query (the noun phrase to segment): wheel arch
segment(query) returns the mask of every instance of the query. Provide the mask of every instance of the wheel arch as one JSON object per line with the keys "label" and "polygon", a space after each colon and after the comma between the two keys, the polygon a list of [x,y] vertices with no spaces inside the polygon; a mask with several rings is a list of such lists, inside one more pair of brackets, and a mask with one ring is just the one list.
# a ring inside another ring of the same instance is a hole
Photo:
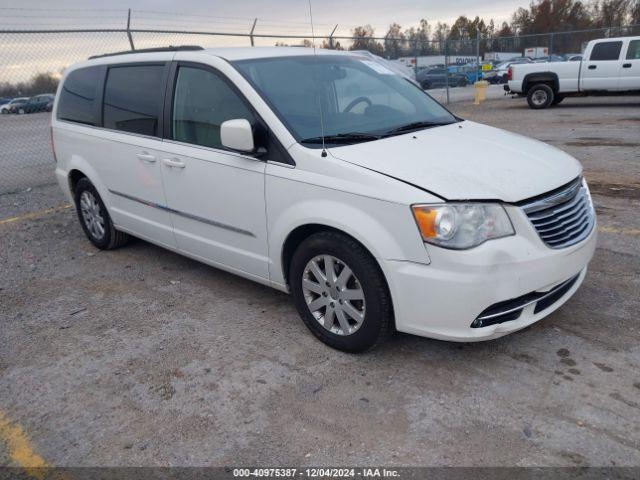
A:
{"label": "wheel arch", "polygon": [[70,170],[68,176],[68,182],[70,191],[73,196],[78,182],[81,178],[88,178],[86,174],[80,170],[75,168]]}
{"label": "wheel arch", "polygon": [[67,179],[70,193],[73,198],[75,194],[75,187],[80,179],[84,177],[88,179],[93,184],[108,210],[110,206],[108,190],[101,180],[97,173],[86,159],[75,155],[70,160],[66,170],[67,170]]}
{"label": "wheel arch", "polygon": [[543,83],[549,85],[555,93],[559,91],[559,80],[557,74],[553,72],[537,72],[528,74],[524,77],[522,85],[523,85],[523,93],[526,94],[531,87],[537,84]]}
{"label": "wheel arch", "polygon": [[382,267],[373,252],[361,241],[349,233],[339,228],[321,223],[309,223],[296,226],[287,236],[284,242],[281,250],[280,259],[283,276],[286,285],[289,286],[289,269],[293,255],[298,247],[304,240],[317,233],[326,231],[338,233],[347,236],[359,244],[366,251],[372,256],[382,271]]}

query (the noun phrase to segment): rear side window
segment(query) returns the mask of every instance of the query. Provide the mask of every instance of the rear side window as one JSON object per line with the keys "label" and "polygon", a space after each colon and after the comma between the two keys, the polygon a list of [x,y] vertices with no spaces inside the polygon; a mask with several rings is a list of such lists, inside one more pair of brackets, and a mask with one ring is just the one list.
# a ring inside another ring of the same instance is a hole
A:
{"label": "rear side window", "polygon": [[633,60],[640,59],[640,40],[631,40],[629,44],[627,52],[626,59],[631,60]]}
{"label": "rear side window", "polygon": [[[95,110],[94,102],[97,96],[97,87],[100,82],[100,77],[101,71],[100,67],[89,67],[72,71],[67,77],[61,89],[59,103],[57,109],[57,119],[64,120],[89,125],[96,125]],[[49,99],[43,97],[42,101],[48,101]]]}
{"label": "rear side window", "polygon": [[135,66],[121,66],[109,68],[105,86],[103,116],[103,126],[110,129],[153,136],[157,136],[160,114],[161,116],[164,91],[164,65],[137,65]]}
{"label": "rear side window", "polygon": [[619,58],[622,45],[622,41],[612,41],[610,42],[604,42],[598,43],[594,46],[590,56],[590,60],[597,61],[618,60]]}

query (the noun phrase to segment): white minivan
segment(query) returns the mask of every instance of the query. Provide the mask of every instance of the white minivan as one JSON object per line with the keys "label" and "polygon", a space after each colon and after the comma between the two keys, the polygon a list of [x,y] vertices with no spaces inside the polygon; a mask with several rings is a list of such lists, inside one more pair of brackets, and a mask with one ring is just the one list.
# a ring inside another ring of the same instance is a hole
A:
{"label": "white minivan", "polygon": [[58,183],[76,207],[84,233],[98,249],[121,247],[131,235],[291,294],[302,320],[318,338],[332,347],[353,352],[372,348],[395,330],[444,340],[475,341],[496,338],[534,323],[564,304],[581,285],[596,244],[595,212],[578,160],[544,143],[456,117],[413,83],[370,58],[353,53],[295,48],[222,48],[174,47],[96,57],[68,68],[60,84],[52,116],[52,131]]}

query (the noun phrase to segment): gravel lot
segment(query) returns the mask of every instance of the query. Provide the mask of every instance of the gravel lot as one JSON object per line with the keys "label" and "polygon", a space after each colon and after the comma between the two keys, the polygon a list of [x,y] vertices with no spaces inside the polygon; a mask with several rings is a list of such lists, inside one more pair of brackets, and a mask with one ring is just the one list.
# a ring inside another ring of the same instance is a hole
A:
{"label": "gravel lot", "polygon": [[[84,238],[73,212],[53,185],[0,196],[0,414],[22,428],[34,451],[52,466],[207,465],[366,465],[603,466],[640,464],[640,236],[640,97],[568,99],[554,110],[530,111],[525,100],[504,98],[475,107],[468,102],[452,104],[458,115],[547,141],[582,160],[599,213],[600,244],[583,286],[565,306],[531,328],[495,341],[473,344],[448,343],[399,334],[375,352],[354,356],[331,350],[313,338],[299,319],[288,296],[138,241],[118,251],[99,252]],[[13,464],[10,449],[0,437],[0,465]]]}
{"label": "gravel lot", "polygon": [[16,191],[30,187],[46,185],[52,182],[52,173],[53,158],[51,149],[49,127],[51,113],[44,112],[24,115],[0,115],[0,168],[2,172],[0,176],[0,194]]}

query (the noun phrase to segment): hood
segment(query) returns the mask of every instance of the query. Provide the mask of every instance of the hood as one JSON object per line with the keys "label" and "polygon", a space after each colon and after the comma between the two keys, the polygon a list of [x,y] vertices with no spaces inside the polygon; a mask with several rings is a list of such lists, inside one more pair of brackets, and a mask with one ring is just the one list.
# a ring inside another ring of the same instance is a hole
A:
{"label": "hood", "polygon": [[424,130],[370,142],[341,147],[334,147],[329,150],[334,157],[398,179],[417,186],[448,200],[501,200],[505,202],[515,202],[548,192],[569,182],[581,174],[581,166],[576,159],[556,148],[541,142],[516,134],[468,121]]}

